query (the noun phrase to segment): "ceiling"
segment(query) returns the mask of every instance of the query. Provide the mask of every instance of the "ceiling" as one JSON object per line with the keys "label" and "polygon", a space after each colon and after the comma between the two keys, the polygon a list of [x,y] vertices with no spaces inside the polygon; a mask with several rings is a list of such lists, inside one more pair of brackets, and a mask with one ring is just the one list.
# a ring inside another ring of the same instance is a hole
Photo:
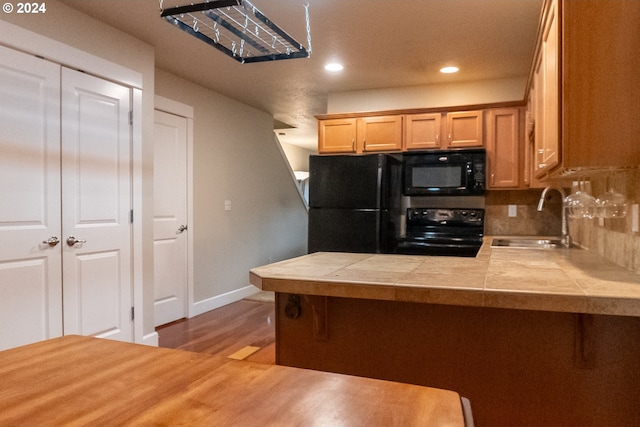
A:
{"label": "ceiling", "polygon": [[[539,17],[543,0],[250,0],[263,14],[308,48],[304,5],[308,5],[312,52],[310,58],[242,64],[169,24],[159,16],[161,1],[165,8],[201,2],[205,0],[59,0],[68,5],[155,47],[155,66],[273,115],[278,127],[292,127],[283,131],[282,141],[316,149],[316,115],[327,113],[327,95],[333,92],[413,86],[507,78],[527,76],[531,66]],[[343,62],[345,69],[340,73],[330,74],[323,69],[324,64],[334,58]],[[453,76],[439,73],[440,67],[455,63],[462,70]]]}

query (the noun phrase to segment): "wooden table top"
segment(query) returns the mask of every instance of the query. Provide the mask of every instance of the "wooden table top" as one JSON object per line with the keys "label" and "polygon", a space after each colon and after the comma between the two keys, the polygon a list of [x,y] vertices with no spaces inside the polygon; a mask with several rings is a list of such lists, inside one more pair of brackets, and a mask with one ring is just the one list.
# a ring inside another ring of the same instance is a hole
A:
{"label": "wooden table top", "polygon": [[371,426],[465,426],[459,395],[455,392],[419,386],[288,367],[239,361],[205,354],[153,347],[80,336],[67,336],[0,352],[0,425],[77,426],[155,425],[178,426],[308,426],[312,425]]}

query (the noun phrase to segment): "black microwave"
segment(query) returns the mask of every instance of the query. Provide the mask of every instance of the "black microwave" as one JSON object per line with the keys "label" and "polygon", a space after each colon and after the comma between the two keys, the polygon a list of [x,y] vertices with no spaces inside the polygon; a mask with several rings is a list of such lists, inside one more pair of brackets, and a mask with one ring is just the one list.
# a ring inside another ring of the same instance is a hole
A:
{"label": "black microwave", "polygon": [[463,149],[459,150],[440,150],[425,152],[403,153],[403,195],[408,196],[426,196],[435,195],[440,196],[457,195],[482,195],[485,191],[486,153],[484,149]]}

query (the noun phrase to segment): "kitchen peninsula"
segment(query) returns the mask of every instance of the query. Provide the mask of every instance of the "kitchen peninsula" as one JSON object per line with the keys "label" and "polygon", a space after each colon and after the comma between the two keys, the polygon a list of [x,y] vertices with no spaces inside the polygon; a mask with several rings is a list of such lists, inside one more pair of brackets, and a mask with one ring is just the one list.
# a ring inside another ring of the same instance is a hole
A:
{"label": "kitchen peninsula", "polygon": [[635,425],[640,418],[640,286],[640,276],[583,249],[530,249],[492,248],[487,237],[476,258],[342,253],[316,253],[250,270],[251,284],[276,292],[276,356],[278,364],[385,379],[455,390],[471,400],[476,426]]}

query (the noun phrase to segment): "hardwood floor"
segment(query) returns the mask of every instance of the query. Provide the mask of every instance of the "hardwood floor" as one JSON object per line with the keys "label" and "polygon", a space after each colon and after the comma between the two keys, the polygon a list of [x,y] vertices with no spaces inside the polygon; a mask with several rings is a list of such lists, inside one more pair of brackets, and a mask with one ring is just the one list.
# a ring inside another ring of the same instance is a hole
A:
{"label": "hardwood floor", "polygon": [[275,364],[275,308],[274,303],[242,300],[192,318],[178,321],[155,328],[159,335],[159,347],[172,348],[203,353],[215,354],[227,357],[249,346],[256,347],[260,349],[242,359],[260,363]]}

